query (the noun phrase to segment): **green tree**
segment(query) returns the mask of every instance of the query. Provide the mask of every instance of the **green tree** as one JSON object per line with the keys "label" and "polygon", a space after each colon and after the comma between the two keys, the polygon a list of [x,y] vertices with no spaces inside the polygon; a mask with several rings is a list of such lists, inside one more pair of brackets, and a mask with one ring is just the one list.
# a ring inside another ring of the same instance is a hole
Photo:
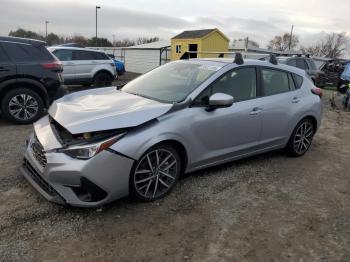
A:
{"label": "green tree", "polygon": [[87,46],[94,47],[111,47],[114,45],[106,38],[97,38],[97,42],[95,37],[88,39],[87,44]]}
{"label": "green tree", "polygon": [[60,44],[60,37],[57,35],[53,33],[49,33],[51,34],[48,34],[46,41],[48,46],[56,45]]}
{"label": "green tree", "polygon": [[29,30],[21,29],[23,28],[19,28],[15,31],[10,31],[9,36],[17,37],[28,38],[40,40],[45,40],[45,37],[35,32]]}

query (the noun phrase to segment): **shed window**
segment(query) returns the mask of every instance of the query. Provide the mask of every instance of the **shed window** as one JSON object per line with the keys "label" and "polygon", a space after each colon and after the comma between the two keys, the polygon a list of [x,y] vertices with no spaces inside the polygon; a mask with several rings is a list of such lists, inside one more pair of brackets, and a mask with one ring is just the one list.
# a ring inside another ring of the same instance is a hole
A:
{"label": "shed window", "polygon": [[181,45],[176,45],[176,53],[181,53]]}

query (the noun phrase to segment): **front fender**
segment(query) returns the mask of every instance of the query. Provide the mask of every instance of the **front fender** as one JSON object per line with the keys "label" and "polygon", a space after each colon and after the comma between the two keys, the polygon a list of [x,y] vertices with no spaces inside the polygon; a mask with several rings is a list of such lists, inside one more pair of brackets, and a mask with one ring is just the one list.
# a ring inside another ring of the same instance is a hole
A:
{"label": "front fender", "polygon": [[187,153],[189,148],[186,148],[186,142],[184,138],[179,134],[171,132],[153,133],[154,129],[152,128],[150,129],[144,130],[136,132],[132,132],[132,131],[125,136],[118,142],[111,146],[111,149],[126,156],[135,160],[139,160],[144,153],[153,146],[162,142],[171,140],[182,144]]}

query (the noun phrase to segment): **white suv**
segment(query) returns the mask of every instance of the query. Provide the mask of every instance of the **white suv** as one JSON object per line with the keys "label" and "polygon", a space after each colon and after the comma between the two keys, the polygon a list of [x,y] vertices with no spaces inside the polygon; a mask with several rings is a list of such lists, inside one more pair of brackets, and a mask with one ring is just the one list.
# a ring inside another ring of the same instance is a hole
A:
{"label": "white suv", "polygon": [[112,83],[116,76],[116,69],[113,61],[103,52],[95,50],[83,48],[63,47],[58,46],[56,47],[49,47],[48,50],[50,51],[62,62],[64,70],[63,71],[64,83],[67,85],[84,85],[88,86],[92,84],[93,86],[100,87],[111,86]]}

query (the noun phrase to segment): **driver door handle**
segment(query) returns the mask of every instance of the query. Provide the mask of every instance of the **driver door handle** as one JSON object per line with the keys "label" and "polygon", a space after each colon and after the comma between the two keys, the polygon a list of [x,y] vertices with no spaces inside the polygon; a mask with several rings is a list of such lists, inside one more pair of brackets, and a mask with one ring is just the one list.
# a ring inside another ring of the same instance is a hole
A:
{"label": "driver door handle", "polygon": [[257,115],[262,112],[262,109],[258,107],[257,107],[253,108],[253,109],[250,113],[250,115]]}

